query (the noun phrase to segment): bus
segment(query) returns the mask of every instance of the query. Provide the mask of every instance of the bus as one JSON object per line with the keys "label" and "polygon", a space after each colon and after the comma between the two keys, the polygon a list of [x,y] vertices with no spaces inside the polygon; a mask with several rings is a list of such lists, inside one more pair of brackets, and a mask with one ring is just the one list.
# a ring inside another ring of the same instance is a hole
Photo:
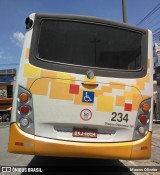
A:
{"label": "bus", "polygon": [[146,29],[120,22],[88,16],[59,14],[40,14],[32,13],[25,20],[26,30],[14,95],[10,128],[8,151],[12,153],[26,154],[46,156],[69,157],[113,159],[135,160],[142,159],[149,159],[151,155],[151,146],[153,111],[153,68],[152,59],[153,55],[152,42],[152,32]]}

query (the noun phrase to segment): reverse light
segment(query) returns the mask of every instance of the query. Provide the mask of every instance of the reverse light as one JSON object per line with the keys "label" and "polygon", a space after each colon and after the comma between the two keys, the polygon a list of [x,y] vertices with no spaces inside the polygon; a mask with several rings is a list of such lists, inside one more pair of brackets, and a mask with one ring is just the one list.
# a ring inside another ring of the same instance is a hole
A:
{"label": "reverse light", "polygon": [[142,126],[141,125],[138,129],[139,133],[142,135],[146,134],[145,133],[145,128]]}
{"label": "reverse light", "polygon": [[29,110],[29,106],[25,105],[20,107],[20,112],[23,114],[28,114]]}
{"label": "reverse light", "polygon": [[21,102],[27,102],[29,98],[27,93],[22,93],[19,97]]}
{"label": "reverse light", "polygon": [[140,122],[144,124],[147,123],[147,119],[148,119],[146,115],[142,114],[139,116],[139,118]]}
{"label": "reverse light", "polygon": [[24,146],[24,143],[22,142],[15,142],[15,145],[18,146]]}
{"label": "reverse light", "polygon": [[21,126],[25,127],[28,126],[29,122],[30,121],[26,118],[22,118],[20,121]]}

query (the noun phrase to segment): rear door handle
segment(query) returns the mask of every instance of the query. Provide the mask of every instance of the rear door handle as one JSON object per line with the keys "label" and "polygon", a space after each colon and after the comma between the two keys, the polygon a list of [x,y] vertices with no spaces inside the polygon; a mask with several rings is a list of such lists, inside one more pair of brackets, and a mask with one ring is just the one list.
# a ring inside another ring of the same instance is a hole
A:
{"label": "rear door handle", "polygon": [[96,83],[86,82],[84,83],[80,83],[84,86],[88,86],[97,87],[99,85]]}

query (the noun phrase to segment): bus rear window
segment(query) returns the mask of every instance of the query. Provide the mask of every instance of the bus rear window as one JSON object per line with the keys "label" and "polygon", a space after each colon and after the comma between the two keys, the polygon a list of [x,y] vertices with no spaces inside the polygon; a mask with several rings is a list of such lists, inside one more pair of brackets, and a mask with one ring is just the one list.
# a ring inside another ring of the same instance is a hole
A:
{"label": "bus rear window", "polygon": [[38,40],[38,44],[37,57],[46,61],[62,63],[76,65],[92,67],[105,68],[117,69],[128,70],[138,70],[141,68],[142,52],[141,44],[142,40],[142,34],[138,32],[121,28],[110,26],[98,24],[82,22],[57,20],[42,20],[40,26],[40,30]]}

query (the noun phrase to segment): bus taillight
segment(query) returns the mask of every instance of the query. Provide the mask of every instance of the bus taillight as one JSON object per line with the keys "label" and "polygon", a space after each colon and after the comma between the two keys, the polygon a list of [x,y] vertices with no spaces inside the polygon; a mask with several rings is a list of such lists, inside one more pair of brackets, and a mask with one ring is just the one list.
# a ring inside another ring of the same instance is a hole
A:
{"label": "bus taillight", "polygon": [[144,124],[146,124],[148,119],[149,118],[145,115],[143,114],[142,113],[139,117],[140,122]]}
{"label": "bus taillight", "polygon": [[144,126],[140,126],[139,128],[138,126],[138,132],[142,135],[144,135],[146,131],[146,128]]}
{"label": "bus taillight", "polygon": [[145,103],[142,105],[142,108],[143,112],[149,112],[150,107],[149,104]]}
{"label": "bus taillight", "polygon": [[16,117],[16,121],[20,128],[24,131],[28,133],[33,134],[34,132],[34,119],[33,102],[32,95],[29,91],[29,90],[26,89],[20,86],[19,85],[18,93],[17,108]]}
{"label": "bus taillight", "polygon": [[25,127],[29,125],[29,120],[26,118],[22,118],[20,121],[21,126]]}
{"label": "bus taillight", "polygon": [[138,112],[137,114],[137,118],[135,124],[135,128],[133,138],[133,140],[141,139],[142,138],[147,134],[150,129],[150,123],[152,118],[151,113],[151,98],[147,99],[143,101],[142,102],[139,106]]}
{"label": "bus taillight", "polygon": [[19,98],[20,98],[20,101],[23,102],[27,102],[29,98],[28,94],[26,93],[22,93]]}
{"label": "bus taillight", "polygon": [[29,106],[25,105],[24,105],[20,107],[20,110],[21,114],[26,114],[24,115],[28,114],[29,110]]}

